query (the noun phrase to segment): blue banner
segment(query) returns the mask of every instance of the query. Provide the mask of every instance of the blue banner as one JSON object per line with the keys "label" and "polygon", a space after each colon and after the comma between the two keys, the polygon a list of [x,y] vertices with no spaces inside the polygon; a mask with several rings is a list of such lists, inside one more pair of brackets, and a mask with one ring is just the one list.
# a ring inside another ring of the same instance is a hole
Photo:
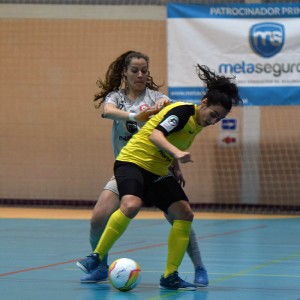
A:
{"label": "blue banner", "polygon": [[196,103],[200,102],[203,92],[203,85],[197,76],[194,68],[197,64],[206,65],[218,74],[229,76],[235,76],[245,105],[300,105],[300,3],[254,4],[206,5],[169,3],[167,7],[168,25],[167,31],[168,37],[168,76],[169,94],[172,99]]}

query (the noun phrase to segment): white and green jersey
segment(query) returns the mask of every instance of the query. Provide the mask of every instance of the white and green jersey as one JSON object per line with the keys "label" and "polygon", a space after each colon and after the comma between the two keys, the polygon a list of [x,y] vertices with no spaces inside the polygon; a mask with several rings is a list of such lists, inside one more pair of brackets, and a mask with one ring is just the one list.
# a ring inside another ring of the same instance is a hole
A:
{"label": "white and green jersey", "polygon": [[[158,100],[162,98],[170,99],[163,93],[146,88],[143,94],[139,96],[133,101],[129,100],[126,96],[124,90],[115,91],[108,94],[105,98],[105,103],[109,103],[115,105],[118,109],[129,112],[134,113],[138,113],[143,110],[153,106],[156,102]],[[122,148],[123,148],[135,133],[139,131],[144,124],[144,122],[138,122],[126,120],[114,120],[112,128],[112,144],[115,158],[117,157]]]}

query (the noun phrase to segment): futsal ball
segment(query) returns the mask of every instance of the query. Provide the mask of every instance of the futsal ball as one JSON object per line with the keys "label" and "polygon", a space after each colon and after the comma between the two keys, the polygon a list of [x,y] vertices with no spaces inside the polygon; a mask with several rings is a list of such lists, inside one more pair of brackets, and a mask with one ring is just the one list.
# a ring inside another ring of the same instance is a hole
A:
{"label": "futsal ball", "polygon": [[113,287],[121,291],[128,291],[133,289],[139,284],[141,277],[141,271],[140,267],[137,262],[131,259],[127,258],[119,258],[112,263],[109,268],[109,280]]}

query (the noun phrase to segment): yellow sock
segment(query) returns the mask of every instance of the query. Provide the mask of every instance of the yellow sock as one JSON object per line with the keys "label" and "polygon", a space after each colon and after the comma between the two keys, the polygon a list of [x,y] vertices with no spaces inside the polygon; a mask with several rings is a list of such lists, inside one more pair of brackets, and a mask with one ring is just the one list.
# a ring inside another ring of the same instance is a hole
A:
{"label": "yellow sock", "polygon": [[125,231],[131,220],[131,219],[124,215],[120,209],[119,209],[113,213],[110,218],[100,239],[94,251],[94,253],[98,253],[99,255],[100,261],[106,255],[113,245],[123,233]]}
{"label": "yellow sock", "polygon": [[191,228],[192,222],[180,220],[174,220],[169,236],[168,243],[168,255],[166,268],[164,274],[165,279],[169,275],[178,270],[179,265],[181,264],[183,258],[189,241],[189,236]]}

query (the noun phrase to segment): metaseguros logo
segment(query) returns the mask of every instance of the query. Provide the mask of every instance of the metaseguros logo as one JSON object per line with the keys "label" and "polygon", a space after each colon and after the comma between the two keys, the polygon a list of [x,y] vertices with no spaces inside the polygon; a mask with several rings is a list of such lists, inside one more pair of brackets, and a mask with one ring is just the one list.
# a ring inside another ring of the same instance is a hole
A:
{"label": "metaseguros logo", "polygon": [[255,53],[262,57],[261,61],[256,63],[245,60],[233,64],[231,63],[220,63],[218,69],[219,73],[226,74],[233,74],[231,73],[240,74],[270,74],[277,78],[285,74],[300,73],[300,62],[293,62],[287,61],[281,62],[267,61],[265,60],[279,53],[283,48],[285,40],[285,32],[283,24],[268,22],[253,25],[249,31],[249,42],[251,47]]}
{"label": "metaseguros logo", "polygon": [[282,24],[270,22],[264,22],[266,23],[261,23],[253,25],[250,30],[249,37],[250,45],[254,52],[263,57],[269,58],[275,55],[280,52],[284,44],[285,38],[284,26]]}

